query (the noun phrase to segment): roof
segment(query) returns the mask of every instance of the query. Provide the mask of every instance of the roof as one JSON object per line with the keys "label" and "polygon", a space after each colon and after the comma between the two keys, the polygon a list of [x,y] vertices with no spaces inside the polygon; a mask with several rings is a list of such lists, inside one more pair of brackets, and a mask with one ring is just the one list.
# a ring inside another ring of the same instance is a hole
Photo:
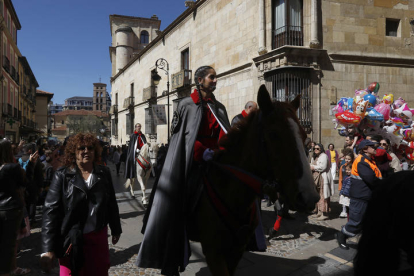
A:
{"label": "roof", "polygon": [[37,94],[52,95],[53,97],[54,93],[53,93],[37,89],[36,92]]}
{"label": "roof", "polygon": [[52,131],[63,131],[67,130],[67,126],[65,125],[52,129]]}
{"label": "roof", "polygon": [[76,100],[74,99],[79,100],[89,100],[93,101],[93,97],[76,96],[75,96],[73,97],[72,97],[65,99],[65,101],[68,100],[73,100],[71,99]]}
{"label": "roof", "polygon": [[52,93],[45,91],[37,89],[36,92],[36,96],[40,96],[47,97],[47,102],[49,103],[53,97],[54,95],[54,93]]}
{"label": "roof", "polygon": [[106,113],[99,111],[91,111],[82,109],[80,110],[67,110],[60,112],[54,114],[53,116],[57,117],[62,116],[74,115],[81,116],[89,116],[93,115],[99,117],[106,117],[110,116]]}

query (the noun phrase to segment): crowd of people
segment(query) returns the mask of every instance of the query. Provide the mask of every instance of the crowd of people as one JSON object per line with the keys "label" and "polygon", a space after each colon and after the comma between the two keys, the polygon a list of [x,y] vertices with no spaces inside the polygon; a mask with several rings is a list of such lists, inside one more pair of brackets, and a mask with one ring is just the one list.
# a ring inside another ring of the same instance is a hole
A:
{"label": "crowd of people", "polygon": [[[127,179],[136,178],[137,154],[147,141],[138,122],[130,140],[129,147],[107,145],[90,134],[79,133],[68,137],[62,145],[52,145],[37,143],[25,143],[13,144],[6,139],[0,140],[0,275],[22,275],[30,273],[30,269],[17,267],[16,261],[19,245],[30,234],[30,230],[36,223],[36,205],[43,205],[41,243],[42,247],[41,264],[44,271],[50,271],[55,259],[59,259],[60,275],[107,275],[109,267],[108,225],[111,231],[112,243],[117,244],[122,232],[120,218],[110,171],[106,166],[109,161],[115,164],[117,176],[122,175]],[[155,170],[156,179],[144,219],[143,238],[136,263],[140,267],[159,268],[165,275],[177,275],[184,270],[189,260],[189,249],[186,217],[191,217],[203,186],[201,177],[205,162],[210,162],[219,148],[219,141],[233,125],[237,125],[252,112],[258,109],[258,104],[252,101],[247,102],[241,113],[233,118],[231,126],[224,105],[216,100],[213,93],[216,87],[217,79],[215,69],[204,65],[195,72],[197,87],[189,97],[180,102],[172,123],[172,138],[170,147],[161,146]],[[378,135],[362,135],[351,124],[346,131],[351,135],[346,137],[340,150],[331,143],[325,148],[321,143],[313,142],[308,138],[305,144],[316,190],[320,197],[311,216],[320,222],[337,216],[348,219],[336,236],[339,248],[348,249],[347,239],[361,233],[364,217],[374,190],[379,185],[377,180],[390,177],[397,172],[413,169],[406,156],[395,154],[389,140]],[[272,202],[269,197],[268,202],[274,204],[276,220],[269,233],[269,239],[276,237],[282,218],[289,218],[289,206],[279,197]],[[342,208],[339,214],[331,214],[331,198],[334,194],[334,179],[338,179],[339,202]],[[256,232],[256,251],[266,250],[263,228],[260,222]],[[134,198],[133,187],[131,183],[131,194]]]}

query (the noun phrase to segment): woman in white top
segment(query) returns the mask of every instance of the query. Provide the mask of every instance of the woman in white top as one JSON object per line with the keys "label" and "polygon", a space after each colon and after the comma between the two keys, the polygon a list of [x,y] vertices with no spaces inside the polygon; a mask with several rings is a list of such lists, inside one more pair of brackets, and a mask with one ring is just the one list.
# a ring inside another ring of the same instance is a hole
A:
{"label": "woman in white top", "polygon": [[332,176],[330,172],[331,166],[328,156],[324,153],[324,149],[322,144],[319,143],[314,146],[314,150],[310,165],[314,178],[316,188],[319,193],[320,197],[320,201],[316,205],[315,213],[317,213],[312,216],[318,219],[316,220],[324,220],[328,219],[328,215],[330,207],[330,196],[333,195],[333,181]]}

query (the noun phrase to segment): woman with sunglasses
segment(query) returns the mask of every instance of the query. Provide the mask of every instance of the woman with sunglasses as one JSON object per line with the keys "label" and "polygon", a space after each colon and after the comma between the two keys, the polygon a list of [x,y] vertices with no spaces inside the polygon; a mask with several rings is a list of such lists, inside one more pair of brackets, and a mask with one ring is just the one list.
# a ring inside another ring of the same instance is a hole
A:
{"label": "woman with sunglasses", "polygon": [[331,166],[330,161],[328,157],[324,151],[323,144],[317,143],[314,148],[314,152],[312,158],[310,166],[313,174],[316,187],[317,191],[319,192],[320,198],[319,202],[316,205],[315,213],[312,217],[316,218],[318,220],[327,220],[330,207],[330,196],[332,196],[334,191],[333,184],[332,175],[330,172]]}
{"label": "woman with sunglasses", "polygon": [[110,266],[108,242],[107,238],[108,234],[107,224],[111,227],[112,241],[113,245],[117,243],[122,232],[118,207],[116,200],[110,172],[107,167],[95,164],[100,157],[102,150],[98,140],[91,134],[80,133],[68,139],[64,156],[65,166],[57,170],[53,178],[44,203],[42,233],[42,248],[41,263],[43,270],[48,271],[52,268],[52,262],[55,257],[59,258],[60,270],[60,275],[108,275],[108,270]]}
{"label": "woman with sunglasses", "polygon": [[[381,139],[380,142],[379,147],[384,149],[391,157],[393,159],[389,162],[389,166],[390,168],[387,172],[387,174],[388,176],[396,172],[402,171],[402,168],[401,163],[399,159],[392,150],[389,139]],[[384,174],[383,177],[385,177]]]}

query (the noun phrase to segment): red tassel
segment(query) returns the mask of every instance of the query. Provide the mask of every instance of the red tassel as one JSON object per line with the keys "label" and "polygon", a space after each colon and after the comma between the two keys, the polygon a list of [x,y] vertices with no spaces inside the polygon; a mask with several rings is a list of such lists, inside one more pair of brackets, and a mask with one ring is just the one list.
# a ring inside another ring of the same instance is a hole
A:
{"label": "red tassel", "polygon": [[278,215],[273,228],[275,231],[279,231],[280,225],[282,218],[282,217]]}

